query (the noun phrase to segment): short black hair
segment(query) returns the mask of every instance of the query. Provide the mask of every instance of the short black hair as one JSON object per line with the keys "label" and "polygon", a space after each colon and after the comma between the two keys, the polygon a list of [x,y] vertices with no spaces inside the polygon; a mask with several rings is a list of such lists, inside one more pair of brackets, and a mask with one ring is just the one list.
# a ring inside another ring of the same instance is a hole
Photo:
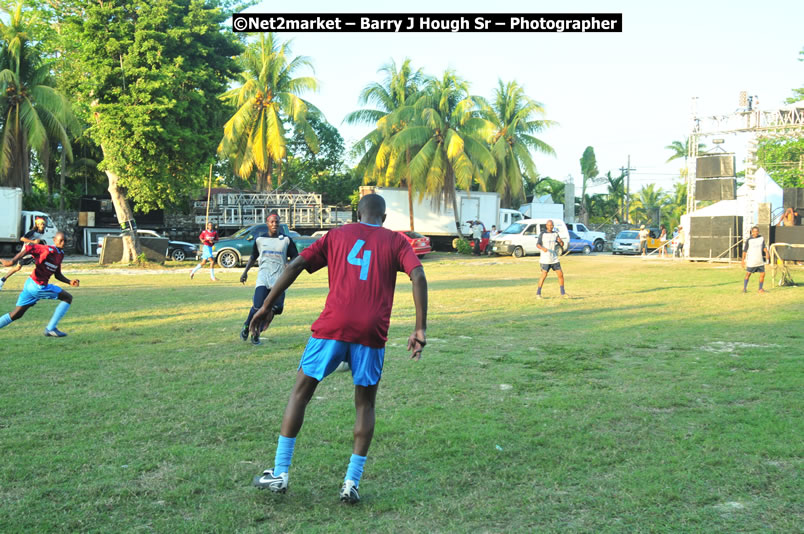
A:
{"label": "short black hair", "polygon": [[369,217],[382,217],[386,211],[386,204],[384,198],[377,194],[372,193],[364,196],[360,199],[358,206],[358,212]]}

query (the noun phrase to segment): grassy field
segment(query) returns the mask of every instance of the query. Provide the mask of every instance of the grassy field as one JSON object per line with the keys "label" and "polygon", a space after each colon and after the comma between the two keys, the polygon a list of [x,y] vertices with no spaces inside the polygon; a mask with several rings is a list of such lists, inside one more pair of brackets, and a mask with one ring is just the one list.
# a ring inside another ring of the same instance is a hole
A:
{"label": "grassy field", "polygon": [[[400,276],[377,412],[377,427],[361,486],[362,503],[351,508],[336,499],[350,453],[354,413],[350,374],[337,372],[320,385],[296,445],[288,495],[276,495],[251,488],[252,477],[272,463],[281,416],[311,324],[324,305],[327,272],[301,276],[288,295],[285,311],[257,347],[240,341],[237,333],[248,309],[254,285],[237,283],[240,271],[219,271],[222,282],[211,284],[205,269],[191,282],[185,269],[132,274],[67,266],[66,275],[82,279],[72,307],[59,327],[71,335],[61,341],[40,335],[55,305],[41,302],[20,321],[0,330],[0,532],[801,532],[804,519],[802,460],[804,453],[802,288],[770,288],[767,295],[757,295],[755,278],[744,296],[739,266],[696,264],[606,256],[573,256],[562,260],[571,299],[559,299],[555,276],[551,273],[540,300],[535,300],[539,259],[484,259],[437,254],[424,261],[430,287],[429,343],[420,363],[409,361],[404,346],[415,318],[408,280]],[[0,292],[0,312],[10,311],[25,277],[17,274]]]}

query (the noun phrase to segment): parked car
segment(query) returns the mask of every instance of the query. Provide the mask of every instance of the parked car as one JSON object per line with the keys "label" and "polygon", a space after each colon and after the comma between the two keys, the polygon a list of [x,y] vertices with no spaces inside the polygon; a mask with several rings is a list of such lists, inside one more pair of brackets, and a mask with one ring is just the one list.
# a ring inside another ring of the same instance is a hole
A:
{"label": "parked car", "polygon": [[572,231],[569,231],[569,236],[570,236],[568,252],[581,252],[584,254],[590,254],[594,247],[596,251],[597,250],[594,243],[586,239],[581,238],[579,235]]}
{"label": "parked car", "polygon": [[431,243],[429,238],[414,231],[396,231],[401,234],[402,234],[413,248],[416,255],[420,258],[432,251]]}
{"label": "parked car", "polygon": [[[176,261],[183,261],[186,259],[196,259],[199,254],[199,247],[188,242],[170,240],[168,244],[168,248],[166,252],[166,258]],[[142,229],[138,229],[137,233],[139,237],[147,237],[160,238],[165,237],[152,230]],[[104,236],[98,237],[97,253],[100,257],[102,249]]]}
{"label": "parked car", "polygon": [[582,239],[588,240],[593,243],[593,249],[598,252],[603,252],[605,245],[605,233],[601,232],[591,231],[582,223],[567,223],[568,230],[575,233]]}
{"label": "parked car", "polygon": [[[552,220],[555,228],[565,245],[569,244],[570,238],[566,225],[562,219],[555,219],[539,218],[537,219],[524,219],[509,226],[491,240],[490,244],[494,253],[513,256],[518,258],[530,254],[540,254],[537,244],[538,238],[548,220]],[[564,252],[563,247],[558,247],[560,255]]]}
{"label": "parked car", "polygon": [[[245,263],[251,255],[255,238],[269,235],[267,225],[263,223],[243,228],[231,236],[220,239],[213,247],[213,253],[218,264],[225,268],[237,267]],[[302,236],[297,232],[289,230],[287,224],[281,223],[279,229],[279,233],[289,236],[294,242],[299,252],[311,244],[317,239],[309,236]]]}
{"label": "parked car", "polygon": [[636,230],[626,230],[618,233],[614,240],[612,248],[612,252],[614,255],[619,254],[640,254],[639,245],[639,232]]}

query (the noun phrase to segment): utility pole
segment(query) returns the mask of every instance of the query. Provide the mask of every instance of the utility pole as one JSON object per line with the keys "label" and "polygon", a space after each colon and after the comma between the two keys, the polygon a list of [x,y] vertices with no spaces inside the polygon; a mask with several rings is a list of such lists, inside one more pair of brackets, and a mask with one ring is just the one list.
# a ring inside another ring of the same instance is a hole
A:
{"label": "utility pole", "polygon": [[628,158],[627,168],[620,168],[620,171],[625,174],[626,178],[626,184],[625,197],[626,204],[625,208],[624,221],[626,224],[629,223],[630,199],[630,172],[637,170],[630,167],[630,155],[629,153]]}

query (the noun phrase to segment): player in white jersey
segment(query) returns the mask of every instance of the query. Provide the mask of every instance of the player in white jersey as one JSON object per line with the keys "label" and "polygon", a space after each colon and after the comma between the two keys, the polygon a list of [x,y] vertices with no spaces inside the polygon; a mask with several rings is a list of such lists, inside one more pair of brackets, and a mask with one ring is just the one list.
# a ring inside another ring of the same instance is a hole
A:
{"label": "player in white jersey", "polygon": [[558,277],[560,288],[560,293],[562,297],[566,297],[564,285],[564,277],[560,262],[556,250],[556,245],[564,246],[563,240],[559,237],[558,233],[554,228],[553,220],[548,220],[545,225],[545,230],[540,233],[536,247],[540,250],[540,264],[542,272],[538,285],[537,294],[537,298],[541,299],[541,289],[548,274],[551,269],[555,271]]}
{"label": "player in white jersey", "polygon": [[[269,235],[256,238],[253,247],[251,256],[240,279],[241,283],[245,283],[248,277],[247,272],[257,262],[259,268],[252,306],[240,334],[242,340],[247,341],[249,332],[249,326],[255,312],[260,309],[271,289],[289,261],[299,255],[294,242],[289,237],[279,233],[280,220],[278,214],[272,213],[266,219]],[[272,308],[275,315],[282,314],[285,294],[283,293],[273,304]],[[257,345],[261,344],[259,331],[251,336],[252,344]]]}
{"label": "player in white jersey", "polygon": [[742,258],[742,266],[746,271],[744,279],[744,287],[743,292],[746,293],[749,279],[752,273],[756,272],[760,273],[759,286],[759,293],[763,294],[766,293],[763,288],[764,279],[765,277],[764,258],[769,256],[764,237],[760,236],[758,227],[754,226],[751,230],[751,237],[745,240]]}

